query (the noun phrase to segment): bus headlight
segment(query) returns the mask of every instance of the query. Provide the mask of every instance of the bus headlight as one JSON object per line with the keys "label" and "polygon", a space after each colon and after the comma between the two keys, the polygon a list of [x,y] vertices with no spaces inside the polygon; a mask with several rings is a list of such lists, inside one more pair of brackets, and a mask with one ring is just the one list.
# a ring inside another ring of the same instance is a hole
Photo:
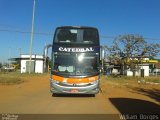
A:
{"label": "bus headlight", "polygon": [[53,84],[58,84],[60,82],[58,81],[57,81],[51,78],[52,79],[50,79]]}
{"label": "bus headlight", "polygon": [[90,84],[94,84],[98,83],[98,80],[91,82],[90,83]]}
{"label": "bus headlight", "polygon": [[78,57],[78,61],[81,62],[84,58],[84,54],[80,54]]}

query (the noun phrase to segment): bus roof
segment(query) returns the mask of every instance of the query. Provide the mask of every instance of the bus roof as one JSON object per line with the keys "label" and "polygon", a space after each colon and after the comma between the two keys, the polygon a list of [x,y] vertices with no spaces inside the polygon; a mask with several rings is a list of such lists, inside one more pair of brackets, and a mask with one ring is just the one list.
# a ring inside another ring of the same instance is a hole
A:
{"label": "bus roof", "polygon": [[57,29],[60,28],[76,28],[89,29],[98,29],[96,27],[84,26],[59,26],[61,27],[57,27]]}

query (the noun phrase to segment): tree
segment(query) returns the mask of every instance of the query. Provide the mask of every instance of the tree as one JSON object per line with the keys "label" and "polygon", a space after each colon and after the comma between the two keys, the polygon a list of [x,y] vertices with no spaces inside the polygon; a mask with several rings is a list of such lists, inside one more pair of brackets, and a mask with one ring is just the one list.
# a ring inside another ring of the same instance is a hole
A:
{"label": "tree", "polygon": [[[128,65],[133,73],[133,76],[135,76],[135,72],[140,69],[138,65],[141,60],[144,56],[151,57],[151,56],[153,57],[158,55],[160,51],[160,44],[149,44],[145,41],[143,37],[137,34],[136,35],[132,34],[127,34],[129,35],[121,35],[116,38],[113,43],[111,47],[110,48],[108,47],[109,54],[109,58],[111,56],[115,56],[111,59],[113,60],[117,60],[116,59],[124,65],[124,68],[126,71],[127,67]],[[133,59],[130,58],[138,58],[138,62]],[[121,59],[121,61],[118,60]],[[117,59],[118,58],[120,59]]]}
{"label": "tree", "polygon": [[141,56],[145,56],[144,55],[151,57],[154,57],[158,55],[159,55],[160,49],[160,44],[156,44],[150,43],[152,44],[145,44],[143,50],[141,54]]}

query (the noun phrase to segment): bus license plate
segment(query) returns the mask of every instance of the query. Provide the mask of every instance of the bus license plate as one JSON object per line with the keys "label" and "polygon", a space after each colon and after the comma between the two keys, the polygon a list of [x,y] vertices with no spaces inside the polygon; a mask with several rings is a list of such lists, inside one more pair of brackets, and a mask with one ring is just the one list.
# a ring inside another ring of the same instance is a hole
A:
{"label": "bus license plate", "polygon": [[74,93],[80,92],[76,89],[73,89],[69,92]]}

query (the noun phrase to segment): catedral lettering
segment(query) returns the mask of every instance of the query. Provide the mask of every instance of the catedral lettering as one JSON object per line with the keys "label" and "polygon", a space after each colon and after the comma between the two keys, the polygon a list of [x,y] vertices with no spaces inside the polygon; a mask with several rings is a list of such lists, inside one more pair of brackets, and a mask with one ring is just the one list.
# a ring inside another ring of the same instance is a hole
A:
{"label": "catedral lettering", "polygon": [[52,52],[52,64],[50,82],[50,89],[53,94],[84,94],[92,94],[94,95],[99,92],[100,75],[99,71],[100,51],[99,38],[98,31],[96,28],[90,27],[80,27],[66,26],[64,27],[58,27],[55,32],[53,41]]}
{"label": "catedral lettering", "polygon": [[95,50],[91,47],[87,48],[71,48],[59,47],[59,51],[68,52],[90,52]]}

